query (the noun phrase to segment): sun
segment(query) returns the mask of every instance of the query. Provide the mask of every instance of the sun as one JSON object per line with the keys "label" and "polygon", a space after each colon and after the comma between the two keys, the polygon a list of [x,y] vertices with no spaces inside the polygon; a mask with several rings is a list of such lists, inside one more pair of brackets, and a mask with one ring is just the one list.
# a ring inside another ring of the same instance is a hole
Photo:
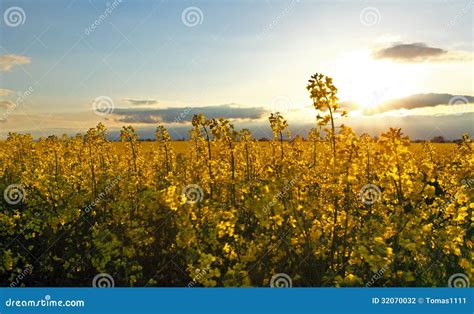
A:
{"label": "sun", "polygon": [[339,87],[339,98],[344,101],[349,101],[354,104],[360,109],[371,109],[375,108],[386,101],[391,99],[404,97],[414,92],[419,84],[416,77],[409,76],[405,65],[396,64],[390,61],[373,59],[371,52],[367,50],[363,50],[350,53],[337,60],[335,65],[334,78]]}

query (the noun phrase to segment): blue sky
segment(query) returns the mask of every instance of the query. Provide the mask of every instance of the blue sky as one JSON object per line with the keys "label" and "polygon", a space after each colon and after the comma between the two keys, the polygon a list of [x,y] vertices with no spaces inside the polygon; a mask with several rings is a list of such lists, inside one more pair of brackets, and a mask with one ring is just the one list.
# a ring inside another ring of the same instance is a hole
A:
{"label": "blue sky", "polygon": [[[0,55],[20,57],[4,59],[0,77],[0,86],[4,107],[14,101],[15,106],[0,125],[0,134],[10,131],[30,131],[39,135],[51,132],[74,132],[84,130],[103,120],[114,129],[129,121],[146,130],[158,116],[143,118],[147,109],[188,108],[230,105],[242,109],[242,123],[266,124],[265,115],[260,119],[245,119],[245,108],[261,108],[268,111],[280,110],[296,123],[313,121],[316,112],[310,107],[305,86],[310,74],[322,72],[332,77],[339,88],[341,100],[355,103],[355,110],[361,112],[352,117],[353,124],[363,129],[367,116],[364,111],[386,101],[426,93],[447,94],[457,97],[456,105],[440,103],[391,114],[402,124],[407,115],[420,119],[432,119],[439,128],[439,116],[445,116],[446,126],[442,130],[449,138],[461,133],[472,133],[473,108],[469,96],[473,95],[472,67],[473,13],[472,1],[203,1],[102,1],[96,0],[46,1],[1,1]],[[93,114],[93,104],[98,97],[107,97],[120,112],[130,112],[127,116]],[[6,24],[4,13],[11,7],[19,7],[24,13],[21,24],[13,27]],[[182,13],[190,7],[198,9],[196,25],[186,25]],[[374,57],[376,52],[422,52],[427,54],[392,56],[378,59]],[[108,8],[110,12],[93,30],[87,30]],[[17,95],[31,87],[33,91],[19,102]],[[413,136],[427,136],[427,130],[414,131]],[[436,49],[444,51],[436,56]]]}

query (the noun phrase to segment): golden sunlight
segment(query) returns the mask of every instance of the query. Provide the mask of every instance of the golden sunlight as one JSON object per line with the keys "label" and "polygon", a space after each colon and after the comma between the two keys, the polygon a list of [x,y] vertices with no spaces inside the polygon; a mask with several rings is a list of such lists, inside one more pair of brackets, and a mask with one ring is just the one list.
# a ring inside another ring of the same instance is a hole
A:
{"label": "golden sunlight", "polygon": [[[349,101],[355,104],[360,109],[374,108],[378,105],[390,99],[403,97],[415,92],[419,84],[417,75],[413,73],[413,65],[409,72],[405,64],[396,64],[390,61],[373,59],[370,50],[364,50],[350,53],[339,59],[334,66],[334,77],[337,77],[337,82],[340,87],[340,99],[343,101]],[[415,75],[407,75],[407,73],[412,73]]]}

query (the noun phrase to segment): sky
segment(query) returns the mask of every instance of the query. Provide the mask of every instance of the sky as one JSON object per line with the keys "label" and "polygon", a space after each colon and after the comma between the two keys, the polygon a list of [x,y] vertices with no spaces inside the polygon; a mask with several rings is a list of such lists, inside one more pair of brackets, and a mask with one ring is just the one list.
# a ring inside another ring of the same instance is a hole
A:
{"label": "sky", "polygon": [[286,117],[294,132],[303,134],[314,124],[316,114],[305,88],[310,75],[322,72],[334,79],[342,105],[350,109],[350,117],[340,122],[355,128],[357,132],[376,134],[392,127],[400,127],[413,138],[428,139],[440,135],[448,139],[458,139],[463,133],[474,134],[473,0],[447,1],[360,1],[250,0],[204,1],[118,0],[2,1],[0,5],[0,138],[5,138],[8,132],[30,132],[36,137],[54,134],[83,132],[102,121],[112,132],[127,124],[135,125],[144,137],[149,137],[158,124],[166,124],[174,138],[185,137],[193,114],[202,112],[211,117],[222,116],[231,119],[237,128],[250,127],[257,136],[269,136],[268,118],[270,112],[279,111]]}

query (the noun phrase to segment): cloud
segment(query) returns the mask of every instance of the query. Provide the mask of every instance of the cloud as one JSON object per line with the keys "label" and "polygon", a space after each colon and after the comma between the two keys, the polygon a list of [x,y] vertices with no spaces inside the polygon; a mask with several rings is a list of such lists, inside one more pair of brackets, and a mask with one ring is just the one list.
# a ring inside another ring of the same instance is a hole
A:
{"label": "cloud", "polygon": [[30,63],[31,59],[29,57],[18,55],[10,54],[8,55],[0,55],[0,71],[10,71],[13,66],[18,65],[26,64]]}
{"label": "cloud", "polygon": [[224,105],[215,106],[193,107],[165,108],[161,109],[147,108],[117,108],[112,112],[117,116],[116,120],[120,122],[131,123],[142,123],[146,124],[161,123],[183,123],[190,122],[194,114],[203,113],[206,117],[211,118],[224,117],[222,118],[233,119],[254,120],[259,119],[268,111],[261,107],[256,107],[248,108],[236,106],[235,104],[226,104]]}
{"label": "cloud", "polygon": [[10,114],[16,107],[16,105],[13,101],[7,100],[1,100],[0,103],[0,123],[5,123],[7,120],[7,118]]}
{"label": "cloud", "polygon": [[411,44],[395,44],[390,47],[379,50],[374,53],[374,57],[377,59],[391,59],[396,61],[407,62],[427,61],[441,57],[447,55],[449,51],[434,47],[430,47],[423,43],[413,43]]}
{"label": "cloud", "polygon": [[408,110],[418,108],[434,107],[440,105],[446,105],[451,103],[457,99],[461,99],[466,101],[469,103],[474,103],[474,97],[465,95],[458,95],[435,93],[431,93],[427,94],[416,94],[412,95],[402,98],[390,100],[383,103],[379,105],[372,109],[365,110],[364,113],[367,114],[375,114],[389,111],[393,110],[406,109]]}
{"label": "cloud", "polygon": [[14,93],[13,91],[8,89],[4,89],[0,88],[0,97],[8,96]]}
{"label": "cloud", "polygon": [[123,99],[128,102],[132,105],[151,105],[158,104],[158,101],[153,99]]}
{"label": "cloud", "polygon": [[6,109],[13,107],[17,106],[16,105],[13,101],[7,100],[4,100],[0,101],[0,108],[8,108]]}
{"label": "cloud", "polygon": [[352,101],[346,100],[339,102],[339,106],[343,109],[352,110],[356,110],[361,107],[356,103]]}

